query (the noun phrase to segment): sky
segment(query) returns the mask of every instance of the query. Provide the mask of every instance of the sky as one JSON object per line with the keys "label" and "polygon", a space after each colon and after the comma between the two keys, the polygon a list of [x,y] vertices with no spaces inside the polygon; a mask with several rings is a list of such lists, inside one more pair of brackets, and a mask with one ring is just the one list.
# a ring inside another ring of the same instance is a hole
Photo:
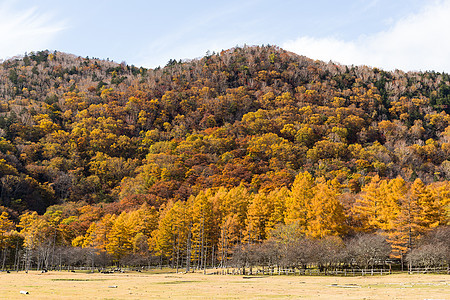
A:
{"label": "sky", "polygon": [[46,0],[0,0],[0,59],[6,59],[32,51],[47,50],[57,50],[85,57],[88,56],[152,68],[165,65],[171,59],[192,59],[204,56],[207,51],[218,51],[244,45],[276,45],[284,49],[310,58],[350,65],[364,65],[389,70],[450,72],[450,0],[277,0],[178,1],[172,0],[130,0],[126,1],[89,0],[66,1]]}

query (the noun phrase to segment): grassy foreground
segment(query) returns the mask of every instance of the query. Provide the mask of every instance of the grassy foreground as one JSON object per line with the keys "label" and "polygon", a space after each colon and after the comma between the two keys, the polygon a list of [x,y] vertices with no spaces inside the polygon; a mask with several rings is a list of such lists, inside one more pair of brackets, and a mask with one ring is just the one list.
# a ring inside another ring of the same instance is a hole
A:
{"label": "grassy foreground", "polygon": [[[450,275],[409,275],[405,274],[384,276],[349,277],[280,276],[266,277],[249,277],[226,275],[180,274],[162,274],[134,273],[114,274],[54,272],[43,273],[33,272],[27,273],[0,273],[0,299],[155,299],[282,299],[296,299],[300,298],[311,299],[450,299]],[[28,295],[20,294],[20,291],[29,291]]]}

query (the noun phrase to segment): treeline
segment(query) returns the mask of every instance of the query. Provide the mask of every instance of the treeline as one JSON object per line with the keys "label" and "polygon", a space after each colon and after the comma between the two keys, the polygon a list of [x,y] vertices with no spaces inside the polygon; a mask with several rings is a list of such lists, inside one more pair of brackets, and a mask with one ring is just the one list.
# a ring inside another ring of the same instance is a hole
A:
{"label": "treeline", "polygon": [[402,179],[382,180],[375,176],[353,200],[343,204],[342,199],[351,197],[337,181],[327,181],[321,178],[315,180],[307,171],[297,176],[291,189],[283,188],[268,192],[253,193],[243,185],[233,188],[208,189],[186,200],[170,201],[157,209],[147,204],[144,199],[128,199],[117,203],[90,205],[75,203],[50,207],[44,215],[28,212],[21,215],[17,224],[13,224],[6,212],[2,213],[0,223],[3,264],[10,267],[16,264],[20,251],[23,266],[33,262],[35,266],[53,267],[62,263],[63,252],[78,258],[77,263],[82,263],[80,255],[93,264],[140,265],[169,265],[173,267],[188,267],[265,265],[291,267],[318,265],[322,267],[351,266],[365,267],[385,264],[386,258],[397,259],[402,265],[407,257],[417,265],[440,266],[448,264],[450,251],[448,219],[449,187],[447,183],[425,185],[419,178],[410,185]]}
{"label": "treeline", "polygon": [[375,234],[360,233],[344,240],[334,237],[327,237],[319,240],[307,238],[296,233],[296,224],[278,227],[272,237],[260,244],[243,245],[236,248],[230,265],[224,267],[239,268],[240,272],[245,274],[246,270],[250,274],[258,272],[265,274],[307,274],[328,274],[354,275],[356,270],[363,270],[355,274],[364,275],[364,271],[371,275],[370,270],[378,270],[378,274],[389,273],[393,270],[400,271],[413,270],[413,268],[420,268],[422,272],[433,272],[437,268],[448,274],[450,258],[449,254],[450,246],[448,240],[450,231],[448,226],[439,228],[429,233],[419,246],[406,255],[402,260],[394,259],[390,256],[391,248],[385,237]]}

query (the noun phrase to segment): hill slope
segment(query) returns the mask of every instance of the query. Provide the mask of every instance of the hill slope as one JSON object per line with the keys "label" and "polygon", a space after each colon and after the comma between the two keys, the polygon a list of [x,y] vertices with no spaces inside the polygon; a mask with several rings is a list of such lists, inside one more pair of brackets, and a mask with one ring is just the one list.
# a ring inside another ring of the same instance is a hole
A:
{"label": "hill slope", "polygon": [[170,199],[185,199],[207,188],[224,186],[229,188],[242,184],[254,191],[269,191],[282,186],[290,187],[299,172],[307,171],[317,178],[336,179],[349,193],[356,193],[374,176],[393,178],[401,176],[408,182],[420,177],[425,183],[450,179],[450,90],[448,74],[390,72],[364,67],[351,67],[316,61],[270,46],[237,48],[206,56],[201,59],[183,62],[171,61],[164,68],[152,70],[54,52],[43,51],[7,61],[0,65],[0,149],[1,195],[0,204],[17,211],[29,209],[43,213],[47,206],[66,201],[111,202],[130,197],[141,197],[156,207]]}

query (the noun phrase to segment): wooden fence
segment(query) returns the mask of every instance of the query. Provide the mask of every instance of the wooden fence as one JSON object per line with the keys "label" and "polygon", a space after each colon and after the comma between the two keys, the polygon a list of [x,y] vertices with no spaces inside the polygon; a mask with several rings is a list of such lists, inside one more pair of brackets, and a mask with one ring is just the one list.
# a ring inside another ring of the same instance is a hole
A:
{"label": "wooden fence", "polygon": [[429,273],[434,274],[450,274],[450,268],[448,267],[431,267],[427,268],[411,268],[407,271],[411,274],[417,273],[418,274],[425,274]]}
{"label": "wooden fence", "polygon": [[339,269],[331,270],[309,269],[286,269],[268,268],[260,269],[262,268],[252,269],[247,268],[245,269],[228,268],[230,269],[219,269],[207,272],[207,274],[226,275],[247,275],[251,276],[256,275],[267,275],[271,276],[278,275],[317,276],[361,276],[384,275],[388,275],[393,273],[390,269]]}

